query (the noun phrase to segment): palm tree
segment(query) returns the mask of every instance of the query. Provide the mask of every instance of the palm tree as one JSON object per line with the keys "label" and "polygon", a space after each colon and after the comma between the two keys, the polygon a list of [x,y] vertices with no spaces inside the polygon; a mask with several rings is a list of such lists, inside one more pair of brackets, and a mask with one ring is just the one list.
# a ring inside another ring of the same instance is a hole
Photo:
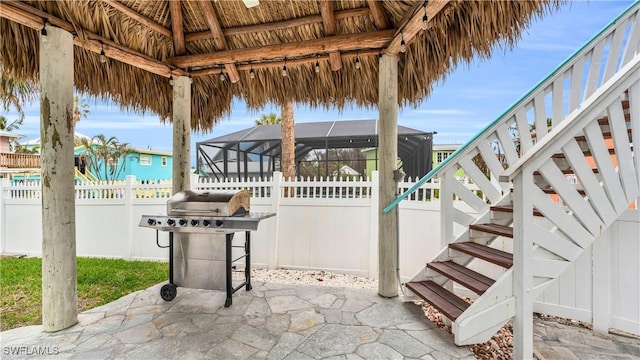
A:
{"label": "palm tree", "polygon": [[23,122],[24,115],[15,120],[8,124],[8,120],[4,115],[0,115],[0,130],[4,131],[11,132],[18,129],[22,124]]}
{"label": "palm tree", "polygon": [[293,103],[290,99],[282,103],[281,114],[282,123],[281,121],[281,168],[285,179],[294,178],[296,173],[295,154],[295,137],[294,126]]}
{"label": "palm tree", "polygon": [[85,100],[80,98],[76,95],[75,97],[74,95],[74,106],[73,117],[74,125],[82,119],[87,118],[87,117],[89,113],[89,108],[88,104],[86,104]]}
{"label": "palm tree", "polygon": [[11,122],[4,116],[0,115],[0,130],[9,131],[9,132],[17,130],[23,123],[25,115],[22,106],[23,103],[30,101],[33,99],[37,90],[37,86],[27,81],[17,80],[10,74],[5,71],[0,71],[3,73],[0,77],[0,102],[4,111],[8,111],[11,107],[15,108],[18,114],[18,118]]}
{"label": "palm tree", "polygon": [[120,143],[116,137],[107,138],[104,134],[99,134],[90,139],[82,138],[80,143],[85,149],[83,154],[86,158],[86,165],[90,172],[94,173],[98,178],[112,182],[117,179],[126,166],[126,158],[134,152],[128,143]]}
{"label": "palm tree", "polygon": [[268,125],[281,124],[281,118],[276,116],[276,114],[272,112],[273,113],[267,114],[263,114],[260,119],[256,120],[255,119],[255,124],[258,125]]}

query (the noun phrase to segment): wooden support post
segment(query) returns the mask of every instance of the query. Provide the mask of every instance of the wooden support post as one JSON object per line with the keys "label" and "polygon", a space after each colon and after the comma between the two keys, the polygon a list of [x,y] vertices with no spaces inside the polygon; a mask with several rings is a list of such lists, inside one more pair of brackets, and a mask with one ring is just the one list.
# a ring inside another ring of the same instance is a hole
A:
{"label": "wooden support post", "polygon": [[533,280],[533,237],[535,233],[530,216],[533,210],[533,201],[530,189],[534,187],[532,169],[526,167],[513,180],[513,261],[513,286],[516,303],[516,315],[513,323],[514,335],[514,348],[513,357],[519,359],[533,359],[533,298],[532,294]]}
{"label": "wooden support post", "polygon": [[190,171],[190,143],[191,121],[191,78],[184,76],[180,76],[174,79],[173,92],[173,112],[172,116],[173,126],[173,156],[172,193],[174,194],[181,191],[190,189],[190,179],[189,175]]}
{"label": "wooden support post", "polygon": [[380,296],[391,297],[398,296],[398,283],[396,272],[398,265],[398,231],[397,211],[392,211],[384,215],[383,209],[395,199],[397,189],[397,185],[394,179],[394,172],[397,168],[397,125],[398,103],[398,57],[394,55],[384,55],[380,58],[379,71],[379,118],[378,127],[380,155],[379,190],[379,204],[378,208],[379,224],[378,228],[379,274],[379,285],[378,292]]}
{"label": "wooden support post", "polygon": [[40,35],[41,132],[42,228],[42,315],[43,331],[50,332],[65,329],[77,323],[77,295],[74,172],[74,125],[72,117],[73,111],[74,59],[73,38],[72,34],[62,29],[45,25],[46,35]]}

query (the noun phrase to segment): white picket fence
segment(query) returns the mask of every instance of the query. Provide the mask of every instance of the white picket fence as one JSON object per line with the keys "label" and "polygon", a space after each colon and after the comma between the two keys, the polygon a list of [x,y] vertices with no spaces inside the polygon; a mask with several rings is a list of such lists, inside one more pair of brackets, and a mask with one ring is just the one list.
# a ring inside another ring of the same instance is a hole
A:
{"label": "white picket fence", "polygon": [[[251,193],[251,211],[275,212],[277,216],[261,223],[258,230],[252,236],[252,257],[255,267],[306,269],[320,269],[376,278],[377,274],[377,245],[378,227],[377,172],[369,179],[284,179],[277,171],[271,179],[227,180],[220,182],[195,175],[191,180],[192,188],[198,190],[245,189]],[[128,177],[126,181],[79,184],[75,186],[77,254],[83,256],[110,257],[132,259],[168,259],[167,250],[156,247],[156,232],[150,229],[137,227],[141,214],[166,213],[166,202],[171,193],[171,182],[152,183],[136,181],[134,177]],[[10,184],[6,182],[0,186],[0,244],[2,253],[16,253],[37,256],[41,254],[41,188],[38,182]],[[408,278],[417,266],[423,265],[424,256],[437,252],[439,245],[439,218],[437,194],[438,184],[423,184],[423,193],[402,205],[401,230],[403,258],[401,272],[403,278]],[[168,234],[160,232],[157,237],[160,244],[167,244]],[[415,183],[410,180],[398,184],[401,189],[410,187]],[[461,210],[468,212],[473,210],[462,204]],[[478,190],[474,184],[468,184],[469,189]]]}
{"label": "white picket fence", "polygon": [[[378,175],[375,171],[372,178],[355,180],[325,179],[284,180],[279,172],[268,180],[232,181],[217,182],[196,177],[192,178],[192,189],[247,189],[251,194],[251,211],[275,212],[277,216],[263,221],[252,235],[252,261],[254,267],[323,270],[376,278],[378,269],[378,200],[377,195]],[[610,240],[596,242],[597,252],[586,251],[580,260],[537,300],[536,311],[588,321],[595,316],[608,316],[611,326],[640,335],[640,241],[640,210],[631,210],[602,235]],[[168,243],[168,234],[137,226],[142,214],[166,214],[166,202],[171,192],[171,183],[142,183],[129,176],[126,181],[114,184],[90,184],[76,185],[76,225],[77,255],[84,256],[136,259],[168,260],[168,250],[156,247],[156,240],[162,245]],[[406,281],[431,258],[441,250],[439,183],[424,183],[413,196],[400,204],[400,271],[402,280]],[[42,216],[40,184],[35,183],[10,185],[6,181],[0,184],[0,252],[7,254],[23,254],[38,257],[41,253]],[[594,305],[593,295],[599,291],[610,291],[610,302],[607,309]],[[473,209],[462,201],[453,201],[454,206],[462,212],[473,214]],[[399,183],[399,191],[413,186],[413,181]],[[606,267],[606,281],[591,274],[603,274],[602,267]],[[466,227],[456,226],[454,233],[461,233]],[[466,183],[467,188],[477,191],[476,185]]]}

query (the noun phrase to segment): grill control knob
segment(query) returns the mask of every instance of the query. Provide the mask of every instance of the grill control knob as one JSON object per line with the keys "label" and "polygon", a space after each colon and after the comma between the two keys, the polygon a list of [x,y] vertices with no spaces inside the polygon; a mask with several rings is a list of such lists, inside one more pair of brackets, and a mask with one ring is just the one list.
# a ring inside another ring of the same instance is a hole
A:
{"label": "grill control knob", "polygon": [[148,219],[147,222],[147,224],[152,226],[156,224],[156,220],[154,219]]}
{"label": "grill control knob", "polygon": [[225,223],[221,220],[217,220],[215,224],[217,226],[215,227],[220,227]]}
{"label": "grill control knob", "polygon": [[198,226],[199,222],[200,221],[196,219],[192,219],[191,221],[191,225],[194,226]]}
{"label": "grill control knob", "polygon": [[187,220],[185,219],[180,219],[179,221],[179,225],[182,226],[186,226],[187,224]]}
{"label": "grill control knob", "polygon": [[172,226],[176,225],[175,224],[175,220],[173,219],[168,219],[167,221],[167,225]]}
{"label": "grill control knob", "polygon": [[205,220],[207,219],[203,220],[202,224],[204,225],[202,226],[208,227],[210,224],[210,220]]}

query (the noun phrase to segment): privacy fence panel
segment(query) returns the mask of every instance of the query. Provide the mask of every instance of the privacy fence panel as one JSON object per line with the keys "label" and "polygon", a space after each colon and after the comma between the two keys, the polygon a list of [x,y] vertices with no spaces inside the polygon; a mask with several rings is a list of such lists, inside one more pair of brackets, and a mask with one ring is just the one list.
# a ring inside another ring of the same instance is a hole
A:
{"label": "privacy fence panel", "polygon": [[[254,267],[323,270],[376,278],[378,271],[378,225],[377,172],[371,178],[351,181],[332,180],[321,182],[310,180],[284,181],[278,172],[273,178],[264,180],[212,182],[196,178],[192,179],[192,187],[199,190],[246,189],[251,193],[251,212],[276,212],[276,216],[261,222],[258,230],[252,232],[252,263]],[[640,244],[640,210],[629,210],[565,273],[537,299],[535,311],[591,322],[595,319],[604,318],[605,326],[640,334]],[[82,185],[76,187],[76,219],[77,255],[84,256],[135,259],[168,260],[168,249],[157,247],[168,245],[168,233],[137,226],[142,214],[166,214],[166,205],[171,184],[142,184],[129,177],[126,182],[115,184]],[[419,269],[425,266],[424,259],[434,257],[441,249],[441,215],[438,183],[425,183],[422,195],[405,200],[399,205],[400,273],[402,281],[406,281]],[[39,184],[8,184],[5,180],[0,187],[0,241],[2,253],[37,256],[41,254],[42,221]],[[475,209],[462,201],[452,200],[459,212],[476,216]],[[412,182],[398,184],[400,189],[410,187]],[[463,226],[458,224],[453,233],[462,232]],[[475,191],[474,184],[468,184]]]}

